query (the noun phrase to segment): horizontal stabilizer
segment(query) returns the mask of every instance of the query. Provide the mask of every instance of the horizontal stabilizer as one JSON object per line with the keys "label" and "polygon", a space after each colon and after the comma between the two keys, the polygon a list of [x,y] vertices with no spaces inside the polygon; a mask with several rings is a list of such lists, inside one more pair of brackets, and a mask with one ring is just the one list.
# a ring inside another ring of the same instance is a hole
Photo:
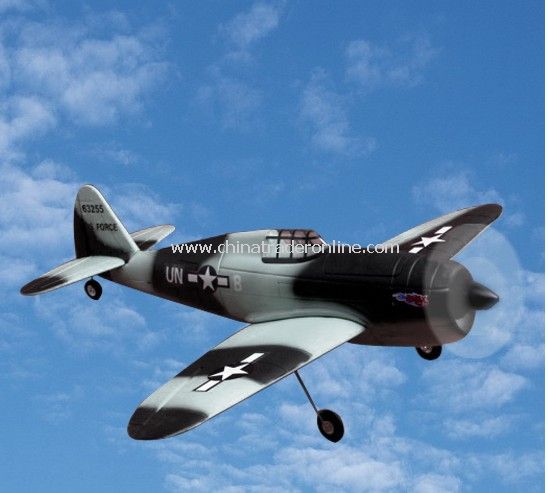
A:
{"label": "horizontal stabilizer", "polygon": [[136,231],[130,234],[133,239],[141,251],[147,250],[161,241],[175,230],[174,225],[163,225],[155,226]]}
{"label": "horizontal stabilizer", "polygon": [[74,259],[55,268],[27,284],[21,288],[21,294],[26,295],[35,295],[51,291],[71,284],[76,282],[108,271],[121,266],[125,264],[124,260],[117,257],[101,256],[88,256]]}

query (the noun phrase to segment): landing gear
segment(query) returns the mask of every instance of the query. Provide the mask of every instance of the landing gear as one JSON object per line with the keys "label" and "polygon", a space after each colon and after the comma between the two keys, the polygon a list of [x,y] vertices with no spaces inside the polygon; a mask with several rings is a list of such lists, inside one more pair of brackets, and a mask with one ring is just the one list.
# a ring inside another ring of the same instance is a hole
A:
{"label": "landing gear", "polygon": [[297,370],[294,372],[317,416],[317,423],[320,433],[327,439],[332,442],[337,442],[341,440],[344,434],[344,427],[343,422],[339,415],[332,411],[327,409],[318,410],[300,375]]}
{"label": "landing gear", "polygon": [[92,279],[90,279],[85,283],[84,288],[86,293],[90,298],[94,300],[98,300],[101,297],[102,293],[102,288],[100,284],[96,281]]}
{"label": "landing gear", "polygon": [[442,351],[442,346],[421,346],[416,348],[417,353],[423,358],[427,360],[435,360],[441,355]]}
{"label": "landing gear", "polygon": [[344,426],[342,420],[338,414],[328,409],[324,409],[317,411],[317,423],[320,433],[327,439],[333,442],[338,442],[344,436]]}

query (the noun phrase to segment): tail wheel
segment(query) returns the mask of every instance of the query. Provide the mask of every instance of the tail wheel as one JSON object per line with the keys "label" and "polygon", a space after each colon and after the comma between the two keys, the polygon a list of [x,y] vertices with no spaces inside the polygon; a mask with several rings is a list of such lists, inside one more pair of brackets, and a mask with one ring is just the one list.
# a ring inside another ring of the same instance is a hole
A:
{"label": "tail wheel", "polygon": [[424,359],[429,360],[433,360],[438,359],[442,352],[442,346],[422,346],[416,348],[417,353]]}
{"label": "tail wheel", "polygon": [[342,420],[339,415],[332,411],[327,409],[322,409],[317,412],[317,423],[320,433],[327,439],[332,442],[336,442],[340,441],[344,434],[344,426]]}
{"label": "tail wheel", "polygon": [[86,293],[90,298],[94,300],[98,300],[101,297],[102,293],[102,288],[100,284],[96,281],[92,279],[89,279],[85,284],[84,288]]}

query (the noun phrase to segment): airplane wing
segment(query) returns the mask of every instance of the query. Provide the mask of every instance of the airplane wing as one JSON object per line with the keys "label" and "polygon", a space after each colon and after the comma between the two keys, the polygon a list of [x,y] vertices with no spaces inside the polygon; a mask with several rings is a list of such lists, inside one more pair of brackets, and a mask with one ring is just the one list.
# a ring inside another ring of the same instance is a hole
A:
{"label": "airplane wing", "polygon": [[21,288],[22,295],[35,295],[51,291],[90,277],[94,276],[124,265],[125,261],[119,257],[101,256],[88,256],[74,259],[59,266],[49,271],[36,279],[31,281]]}
{"label": "airplane wing", "polygon": [[146,250],[150,248],[172,233],[175,229],[174,225],[165,224],[167,225],[162,225],[150,227],[131,233],[131,236],[141,251],[142,250]]}
{"label": "airplane wing", "polygon": [[400,253],[407,252],[415,254],[434,256],[444,258],[451,258],[461,250],[495,220],[499,217],[503,208],[497,204],[486,204],[460,210],[444,215],[413,228],[383,243],[385,245],[399,245]]}
{"label": "airplane wing", "polygon": [[208,352],[149,396],[135,411],[128,424],[128,435],[134,439],[147,440],[164,438],[182,433],[193,428],[272,384],[322,355],[361,333],[365,328],[354,322],[337,318],[315,317],[305,317],[253,324],[242,329]]}

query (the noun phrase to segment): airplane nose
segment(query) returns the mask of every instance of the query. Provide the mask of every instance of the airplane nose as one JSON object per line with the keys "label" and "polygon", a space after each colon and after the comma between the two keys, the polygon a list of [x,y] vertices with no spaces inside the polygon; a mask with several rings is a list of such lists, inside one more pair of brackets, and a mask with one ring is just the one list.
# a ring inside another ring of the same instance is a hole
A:
{"label": "airplane nose", "polygon": [[470,287],[468,293],[468,298],[470,303],[473,308],[480,310],[486,310],[494,306],[499,300],[499,298],[497,294],[485,286],[477,282],[473,282]]}

